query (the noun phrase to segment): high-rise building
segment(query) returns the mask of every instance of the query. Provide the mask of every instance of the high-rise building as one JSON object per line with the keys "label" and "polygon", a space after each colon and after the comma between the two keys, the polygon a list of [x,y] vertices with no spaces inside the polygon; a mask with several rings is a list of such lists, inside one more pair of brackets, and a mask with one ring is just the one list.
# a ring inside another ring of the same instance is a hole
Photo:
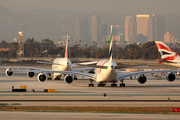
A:
{"label": "high-rise building", "polygon": [[174,38],[176,37],[171,35],[173,34],[170,34],[169,30],[165,35],[164,33],[164,42],[167,43],[174,43],[178,42],[178,39]]}
{"label": "high-rise building", "polygon": [[148,24],[148,41],[150,41],[157,40],[162,41],[164,40],[165,26],[165,20],[164,16],[158,15],[154,15],[150,16]]}
{"label": "high-rise building", "polygon": [[142,36],[147,36],[148,24],[149,19],[149,15],[136,15],[137,27],[137,35],[140,34],[144,35]]}
{"label": "high-rise building", "polygon": [[75,34],[74,43],[77,42],[78,44],[79,41],[88,43],[89,41],[90,43],[89,39],[90,41],[89,30],[89,24],[88,19],[84,19],[80,18],[82,19],[76,19],[75,30]]}
{"label": "high-rise building", "polygon": [[136,20],[134,16],[126,16],[125,27],[125,41],[129,43],[133,43],[136,42],[137,36],[137,25]]}
{"label": "high-rise building", "polygon": [[91,35],[91,37],[92,42],[98,43],[98,44],[102,45],[103,44],[102,37],[102,17],[100,16],[93,16],[92,19]]}

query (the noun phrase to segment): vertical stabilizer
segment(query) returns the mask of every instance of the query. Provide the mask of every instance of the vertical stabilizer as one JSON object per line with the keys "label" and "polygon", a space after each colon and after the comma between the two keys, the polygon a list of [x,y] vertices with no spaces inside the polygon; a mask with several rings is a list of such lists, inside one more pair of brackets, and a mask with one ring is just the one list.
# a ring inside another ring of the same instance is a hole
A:
{"label": "vertical stabilizer", "polygon": [[65,58],[68,58],[68,32],[67,30],[66,42],[65,54]]}
{"label": "vertical stabilizer", "polygon": [[113,34],[113,25],[111,25],[110,36],[110,41],[109,54],[109,62],[112,63],[112,38],[113,40],[112,36],[113,38],[112,32]]}
{"label": "vertical stabilizer", "polygon": [[174,60],[176,59],[177,61],[177,57],[179,60],[179,55],[178,55],[164,43],[161,41],[155,41],[157,48],[160,53],[161,57],[162,60],[167,61],[176,62]]}

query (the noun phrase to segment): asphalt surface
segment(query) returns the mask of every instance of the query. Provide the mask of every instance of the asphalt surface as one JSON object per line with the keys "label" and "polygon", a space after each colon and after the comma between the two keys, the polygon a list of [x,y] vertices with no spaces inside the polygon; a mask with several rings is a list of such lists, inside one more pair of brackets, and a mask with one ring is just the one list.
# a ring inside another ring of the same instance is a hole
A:
{"label": "asphalt surface", "polygon": [[[0,70],[0,81],[1,85],[0,92],[0,105],[13,106],[72,106],[70,107],[76,106],[85,107],[89,106],[112,107],[180,107],[180,76],[177,76],[177,79],[173,82],[168,82],[164,76],[162,76],[162,80],[158,80],[150,75],[147,75],[148,81],[144,84],[139,84],[137,80],[131,80],[128,78],[124,80],[126,87],[113,87],[112,88],[109,82],[105,87],[97,87],[97,83],[95,83],[95,87],[88,87],[89,79],[82,79],[82,77],[78,77],[78,80],[74,80],[72,84],[68,84],[62,80],[59,81],[53,80],[46,81],[42,83],[37,81],[37,77],[29,78],[25,73],[14,73],[12,77],[8,77],[4,74],[4,70]],[[0,111],[0,119],[48,119],[83,119],[87,118],[88,119],[132,119],[136,120],[143,119],[179,119],[180,117],[178,114],[135,114],[113,113],[86,113],[64,112],[47,112],[43,113],[39,112],[29,112],[21,111],[17,112],[9,111]],[[15,88],[20,88],[20,86],[27,86],[26,92],[12,92],[12,85]],[[44,89],[55,89],[55,92],[50,93],[44,92]],[[32,93],[32,89],[36,91]],[[118,86],[119,86],[120,82],[118,82]],[[103,95],[106,94],[106,96]]]}

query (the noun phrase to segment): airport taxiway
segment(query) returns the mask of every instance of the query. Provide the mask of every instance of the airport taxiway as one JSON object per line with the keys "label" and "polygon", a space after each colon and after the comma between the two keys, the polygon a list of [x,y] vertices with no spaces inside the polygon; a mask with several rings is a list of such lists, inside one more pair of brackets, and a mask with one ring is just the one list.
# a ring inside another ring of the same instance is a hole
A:
{"label": "airport taxiway", "polygon": [[[1,85],[0,94],[0,103],[18,103],[23,106],[99,106],[124,107],[180,107],[180,77],[176,77],[178,78],[173,82],[168,82],[165,78],[165,76],[162,76],[162,80],[156,80],[156,78],[151,76],[147,74],[148,80],[145,84],[140,84],[135,80],[125,79],[126,87],[110,87],[110,82],[104,87],[97,87],[97,83],[95,83],[95,87],[88,87],[88,83],[89,83],[88,79],[82,80],[82,77],[78,77],[79,80],[75,80],[72,84],[68,84],[62,80],[58,81],[54,80],[51,80],[43,82],[38,82],[36,77],[31,78],[27,77],[27,75],[23,73],[15,73],[12,77],[7,77],[1,70],[0,77],[1,75],[0,81]],[[15,88],[20,88],[20,86],[27,86],[27,92],[12,92],[12,85]],[[55,89],[55,92],[51,93],[45,93],[43,89]],[[33,88],[36,92],[30,92]],[[104,97],[104,93],[107,95]]]}
{"label": "airport taxiway", "polygon": [[[147,75],[148,81],[144,84],[140,84],[135,80],[125,79],[126,87],[110,87],[110,82],[104,87],[97,87],[97,83],[95,83],[95,87],[88,87],[89,80],[85,79],[82,79],[82,77],[78,77],[79,80],[75,80],[72,84],[68,84],[64,82],[64,80],[57,81],[53,80],[46,81],[42,83],[37,81],[37,77],[29,78],[25,73],[14,73],[14,75],[10,77],[6,76],[2,69],[0,72],[0,106],[47,106],[76,107],[111,107],[180,107],[180,76],[173,82],[168,82],[165,78],[165,76],[162,76],[162,80],[158,80],[150,75]],[[84,119],[101,119],[105,120],[112,119],[132,119],[136,120],[155,119],[165,119],[179,119],[179,115],[174,113],[166,114],[144,114],[122,113],[96,113],[74,112],[37,112],[15,111],[0,111],[0,119],[32,119],[37,120],[56,119],[79,119],[77,120]],[[12,85],[15,88],[20,88],[20,86],[27,86],[27,92],[12,92]],[[55,92],[49,93],[44,92],[44,89],[55,89]],[[33,88],[36,92],[31,92]],[[106,93],[106,97],[103,97],[104,93]]]}

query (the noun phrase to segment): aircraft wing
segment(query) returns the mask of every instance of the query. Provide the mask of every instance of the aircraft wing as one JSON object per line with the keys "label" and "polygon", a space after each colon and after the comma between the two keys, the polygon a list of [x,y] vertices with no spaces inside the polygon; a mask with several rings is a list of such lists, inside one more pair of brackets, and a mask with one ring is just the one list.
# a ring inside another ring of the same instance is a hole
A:
{"label": "aircraft wing", "polygon": [[75,71],[58,71],[47,69],[37,70],[33,70],[33,72],[30,68],[29,70],[13,70],[13,72],[17,72],[21,73],[30,72],[41,73],[39,72],[44,73],[59,73],[73,75],[77,75],[90,78],[95,79],[96,79],[96,74],[88,73],[79,72]]}
{"label": "aircraft wing", "polygon": [[140,71],[136,72],[122,73],[117,75],[117,79],[119,80],[123,80],[122,79],[136,75],[147,74],[154,73],[158,73],[163,72],[161,73],[166,72],[174,72],[172,73],[179,71],[180,71],[180,70],[154,70],[152,71]]}
{"label": "aircraft wing", "polygon": [[44,70],[46,71],[40,71],[43,73],[59,73],[73,75],[77,75],[90,78],[96,79],[96,75],[91,73],[85,73],[73,71],[54,71],[52,70],[48,71]]}
{"label": "aircraft wing", "polygon": [[[0,69],[12,69],[14,71],[20,70],[25,72],[33,70],[34,71],[38,71],[39,72],[45,70],[52,70],[50,69],[41,68],[29,67],[25,67],[21,66],[23,67],[19,66],[0,66]],[[15,69],[17,70],[14,70]]]}

